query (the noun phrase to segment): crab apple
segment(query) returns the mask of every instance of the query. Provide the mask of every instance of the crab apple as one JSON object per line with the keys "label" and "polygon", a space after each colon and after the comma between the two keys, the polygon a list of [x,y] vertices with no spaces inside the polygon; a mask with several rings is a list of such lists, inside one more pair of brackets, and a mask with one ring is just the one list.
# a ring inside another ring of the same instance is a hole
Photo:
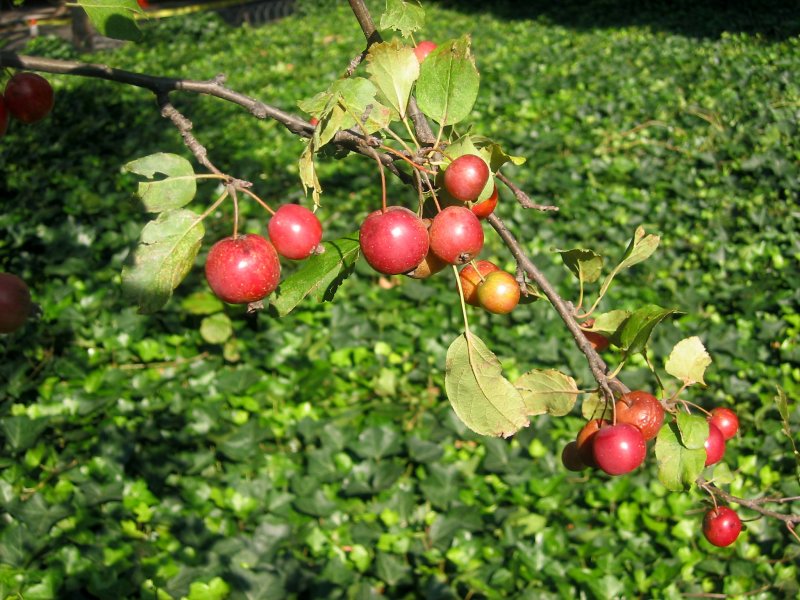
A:
{"label": "crab apple", "polygon": [[597,464],[594,458],[593,449],[593,444],[594,438],[598,431],[603,427],[610,425],[609,421],[601,419],[592,419],[585,424],[576,436],[576,443],[577,449],[583,461],[587,466],[596,467]]}
{"label": "crab apple", "polygon": [[14,274],[6,273],[0,273],[0,333],[11,333],[21,328],[32,313],[33,307],[29,289],[23,280]]}
{"label": "crab apple", "polygon": [[289,259],[296,260],[304,259],[311,255],[322,239],[322,226],[316,215],[310,210],[297,204],[284,204],[277,209],[268,224],[269,238],[279,255]]}
{"label": "crab apple", "polygon": [[464,297],[465,303],[475,306],[479,306],[477,294],[477,289],[487,275],[492,272],[501,270],[498,266],[487,260],[479,260],[472,264],[468,264],[459,272],[459,276]]}
{"label": "crab apple", "polygon": [[259,301],[277,289],[281,272],[279,258],[274,246],[264,237],[254,234],[246,234],[234,237],[230,236],[216,242],[211,248],[206,259],[205,270],[206,279],[215,295],[223,301],[234,304],[244,304]]}
{"label": "crab apple", "polygon": [[592,439],[593,456],[599,468],[611,475],[619,475],[631,472],[643,463],[646,453],[646,444],[640,429],[628,423],[616,423],[618,424],[600,428]]}
{"label": "crab apple", "polygon": [[2,94],[0,94],[0,138],[6,133],[9,120],[9,114],[5,104],[4,98]]}
{"label": "crab apple", "polygon": [[706,512],[703,521],[703,533],[707,540],[712,544],[719,547],[725,547],[731,545],[738,537],[742,528],[742,523],[737,513],[732,509],[728,507],[717,507]]}
{"label": "crab apple", "polygon": [[414,49],[414,53],[419,63],[422,63],[427,56],[434,50],[437,48],[437,44],[429,40],[421,40]]}
{"label": "crab apple", "polygon": [[574,471],[580,471],[586,468],[588,466],[583,461],[576,441],[571,441],[565,445],[562,451],[561,457],[562,463],[567,470]]}
{"label": "crab apple", "polygon": [[434,253],[448,263],[453,264],[463,264],[468,262],[478,255],[483,248],[484,240],[484,233],[480,221],[469,209],[463,206],[450,206],[445,208],[433,218],[430,229],[430,246]]}
{"label": "crab apple", "polygon": [[627,423],[638,427],[646,441],[656,437],[663,424],[665,414],[663,407],[656,397],[644,391],[636,390],[623,395],[615,404],[616,419],[618,423]]}
{"label": "crab apple", "polygon": [[[601,352],[605,350],[609,347],[610,343],[609,339],[598,332],[582,330],[583,334],[592,346],[597,352]],[[582,324],[582,326],[591,328],[594,323],[594,319],[586,319]]]}
{"label": "crab apple", "polygon": [[512,311],[519,303],[521,292],[519,284],[514,276],[506,271],[499,270],[488,274],[483,282],[478,286],[477,295],[480,306],[489,312],[496,314],[506,314]]}
{"label": "crab apple", "polygon": [[311,117],[309,120],[309,122],[312,126],[317,127],[315,126],[319,123],[319,119],[316,117]]}
{"label": "crab apple", "polygon": [[477,200],[487,183],[490,173],[488,165],[480,156],[472,154],[464,154],[453,160],[444,171],[443,181],[446,191],[457,200],[464,202]]}
{"label": "crab apple", "polygon": [[426,279],[439,272],[449,265],[430,250],[429,251],[421,263],[411,271],[405,274],[415,279]]}
{"label": "crab apple", "polygon": [[378,210],[367,216],[360,227],[359,240],[362,252],[369,265],[378,272],[391,275],[405,273],[414,270],[425,258],[429,250],[428,230],[423,221],[415,213],[404,207],[398,206],[388,206],[386,211]]}
{"label": "crab apple", "polygon": [[739,425],[738,417],[735,412],[728,408],[722,407],[713,408],[709,419],[709,423],[714,424],[722,434],[726,441],[734,437],[738,431]]}
{"label": "crab apple", "polygon": [[486,218],[491,214],[492,214],[496,207],[498,202],[498,191],[496,186],[494,186],[492,195],[484,201],[475,203],[471,207],[472,212],[481,220]]}
{"label": "crab apple", "polygon": [[723,457],[725,452],[726,446],[725,438],[719,429],[713,423],[709,423],[709,434],[704,444],[706,455],[705,466],[709,466],[718,463]]}
{"label": "crab apple", "polygon": [[6,107],[9,113],[17,119],[27,124],[36,122],[44,118],[52,110],[54,103],[53,89],[48,81],[38,74],[27,72],[18,72],[9,79],[4,94]]}

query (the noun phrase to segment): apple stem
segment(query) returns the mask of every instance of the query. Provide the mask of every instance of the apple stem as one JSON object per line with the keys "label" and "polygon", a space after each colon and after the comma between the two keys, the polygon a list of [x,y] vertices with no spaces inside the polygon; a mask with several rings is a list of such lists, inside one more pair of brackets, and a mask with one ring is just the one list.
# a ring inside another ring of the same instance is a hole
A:
{"label": "apple stem", "polygon": [[238,232],[238,222],[239,218],[238,199],[236,192],[236,188],[230,185],[230,192],[233,202],[234,207],[233,226],[233,238],[236,240]]}
{"label": "apple stem", "polygon": [[461,308],[464,322],[465,332],[466,337],[469,339],[471,333],[470,331],[466,306],[463,289],[458,269],[454,264],[452,267],[455,277],[458,289]]}
{"label": "apple stem", "polygon": [[239,188],[240,190],[248,195],[261,205],[266,211],[272,215],[276,212],[268,206],[260,197],[250,190],[246,188]]}
{"label": "apple stem", "polygon": [[387,198],[386,181],[384,168],[382,163],[379,158],[375,155],[375,159],[379,167],[379,171],[381,180],[382,206],[382,212],[385,213],[387,209]]}
{"label": "apple stem", "polygon": [[200,223],[206,218],[215,210],[216,210],[223,201],[228,197],[229,193],[227,187],[226,188],[217,200],[205,211],[199,216],[195,220],[190,228],[190,229],[194,227]]}

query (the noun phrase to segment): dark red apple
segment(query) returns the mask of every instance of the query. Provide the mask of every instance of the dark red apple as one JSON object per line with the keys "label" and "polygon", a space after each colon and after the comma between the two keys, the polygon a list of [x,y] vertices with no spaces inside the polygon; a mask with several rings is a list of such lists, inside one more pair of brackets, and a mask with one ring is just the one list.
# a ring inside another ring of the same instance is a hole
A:
{"label": "dark red apple", "polygon": [[638,428],[627,423],[618,423],[614,425],[601,427],[593,437],[592,441],[593,455],[598,467],[610,475],[619,475],[631,472],[642,464],[646,455],[646,444],[641,432]]}
{"label": "dark red apple", "polygon": [[479,197],[489,179],[490,173],[488,165],[480,156],[472,154],[465,154],[456,158],[449,164],[444,172],[444,186],[447,192],[454,198],[463,202],[474,201]]}
{"label": "dark red apple", "polygon": [[208,254],[205,267],[206,278],[214,294],[223,301],[234,304],[245,304],[261,300],[274,291],[279,284],[281,271],[278,255],[272,244],[261,236],[254,234],[248,234],[240,236],[223,238],[213,245]]}
{"label": "dark red apple", "polygon": [[722,506],[709,510],[705,515],[703,521],[703,533],[707,540],[712,544],[719,547],[725,547],[730,545],[735,542],[741,532],[742,526],[741,520],[736,512],[730,508]]}
{"label": "dark red apple", "polygon": [[618,423],[628,423],[638,427],[646,441],[655,438],[662,427],[665,413],[662,405],[655,396],[644,391],[636,390],[623,395],[615,404],[616,419]]}
{"label": "dark red apple", "polygon": [[706,457],[705,466],[709,466],[718,463],[723,457],[725,452],[726,446],[725,438],[719,429],[714,424],[709,422],[709,433],[708,437],[704,443],[704,447],[706,451]]}
{"label": "dark red apple", "polygon": [[33,307],[29,289],[25,282],[16,275],[8,273],[0,273],[0,334],[14,332],[21,328],[32,313]]}
{"label": "dark red apple", "polygon": [[289,259],[296,260],[304,259],[311,255],[322,239],[322,227],[320,221],[312,211],[302,206],[295,204],[285,204],[279,207],[268,223],[269,238],[279,255]]}
{"label": "dark red apple", "polygon": [[734,437],[738,431],[739,427],[739,421],[735,412],[728,408],[722,407],[713,408],[708,422],[715,425],[720,431],[726,441]]}
{"label": "dark red apple", "polygon": [[4,92],[6,107],[9,113],[17,119],[28,124],[36,122],[44,118],[52,110],[54,103],[54,94],[50,83],[44,78],[36,73],[26,72],[18,72],[9,79]]}
{"label": "dark red apple", "polygon": [[429,249],[428,230],[422,220],[415,213],[404,207],[398,206],[388,206],[385,212],[378,210],[367,216],[360,227],[359,238],[362,253],[370,266],[378,272],[386,274],[399,274],[413,271],[425,258]]}
{"label": "dark red apple", "polygon": [[475,215],[467,208],[463,206],[448,206],[435,216],[432,222],[430,230],[430,246],[434,253],[448,263],[453,264],[465,264],[477,256],[483,247],[484,241],[484,235],[481,223]]}
{"label": "dark red apple", "polygon": [[6,133],[9,120],[9,114],[7,109],[5,105],[4,96],[0,93],[0,138]]}

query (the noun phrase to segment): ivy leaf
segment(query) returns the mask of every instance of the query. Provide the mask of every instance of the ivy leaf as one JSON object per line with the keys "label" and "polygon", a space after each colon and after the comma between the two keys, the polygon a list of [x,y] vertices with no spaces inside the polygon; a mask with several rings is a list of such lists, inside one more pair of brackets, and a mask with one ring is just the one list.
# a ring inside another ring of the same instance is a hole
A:
{"label": "ivy leaf", "polygon": [[[161,212],[167,210],[181,208],[187,204],[194,198],[196,191],[196,180],[193,168],[189,161],[178,155],[167,153],[156,153],[130,162],[123,166],[123,170],[145,177],[151,181],[142,182],[138,184],[137,194],[148,212]],[[153,181],[157,174],[166,175],[164,179]]]}
{"label": "ivy leaf", "polygon": [[445,388],[451,404],[456,414],[467,427],[478,434],[507,437],[529,424],[526,414],[527,410],[521,394],[502,374],[502,368],[497,358],[476,335],[465,333],[456,338],[449,348],[446,357]]}
{"label": "ivy leaf", "polygon": [[163,307],[171,297],[173,291],[191,269],[200,247],[204,233],[203,225],[194,212],[182,209],[163,212],[153,221],[148,222],[142,231],[139,244],[133,254],[132,265],[124,267],[122,272],[123,286],[126,294],[140,306],[139,311],[143,313],[152,313]]}
{"label": "ivy leaf", "polygon": [[312,198],[315,205],[319,205],[319,200],[322,190],[317,175],[314,161],[312,144],[310,141],[301,156],[298,163],[298,167],[301,181],[305,194],[310,189],[312,193]]}
{"label": "ivy leaf", "polygon": [[387,0],[385,12],[381,15],[380,28],[384,30],[389,29],[393,29],[399,31],[403,37],[409,37],[410,34],[420,29],[424,26],[425,18],[425,12],[418,2],[411,2],[403,0]]}
{"label": "ivy leaf", "polygon": [[184,298],[181,304],[181,308],[189,314],[200,315],[209,315],[224,310],[224,304],[215,296],[209,291],[197,291]]}
{"label": "ivy leaf", "polygon": [[671,491],[684,491],[692,485],[704,469],[706,454],[704,448],[690,449],[685,447],[680,440],[680,433],[678,427],[674,422],[662,427],[656,439],[655,450],[658,466],[658,477],[662,484]]}
{"label": "ivy leaf", "polygon": [[145,14],[135,0],[77,0],[78,4],[84,9],[93,25],[101,35],[119,40],[138,41],[142,39],[142,34],[135,21],[134,16]]}
{"label": "ivy leaf", "polygon": [[604,295],[616,275],[624,269],[629,268],[649,258],[656,250],[660,242],[660,237],[655,235],[645,235],[645,231],[642,227],[638,227],[619,264],[615,267],[613,271],[606,276],[601,287],[600,296]]}
{"label": "ivy leaf", "polygon": [[680,412],[677,417],[677,426],[680,433],[682,445],[689,449],[704,449],[704,444],[708,437],[709,433],[709,429],[707,420],[701,416]]}
{"label": "ivy leaf", "polygon": [[230,319],[225,313],[219,312],[210,316],[203,318],[200,325],[200,333],[202,338],[209,344],[222,344],[230,338],[233,332],[232,324]]}
{"label": "ivy leaf", "polygon": [[576,248],[568,250],[557,250],[561,257],[566,267],[581,281],[591,283],[598,280],[602,271],[603,263],[603,257],[589,249]]}
{"label": "ivy leaf", "polygon": [[402,45],[398,39],[391,41],[372,45],[367,56],[367,63],[366,70],[371,76],[371,80],[399,115],[404,119],[412,88],[419,75],[419,62],[411,47]]}
{"label": "ivy leaf", "polygon": [[582,401],[581,408],[581,414],[586,420],[601,419],[612,420],[613,416],[613,408],[611,403],[606,401],[599,393],[591,393]]}
{"label": "ivy leaf", "polygon": [[648,305],[633,312],[625,322],[620,333],[620,339],[619,344],[620,348],[628,354],[633,354],[643,352],[655,326],[668,316],[677,312],[675,309],[667,309],[654,305]]}
{"label": "ivy leaf", "polygon": [[538,415],[547,413],[552,416],[563,416],[569,413],[577,402],[578,388],[573,378],[558,371],[552,370],[532,370],[519,377],[513,384],[521,394],[529,415]]}
{"label": "ivy leaf", "polygon": [[712,362],[711,358],[699,337],[694,336],[680,341],[673,348],[665,364],[665,368],[668,373],[681,380],[686,385],[697,383],[705,385],[703,377],[706,369]]}
{"label": "ivy leaf", "polygon": [[421,66],[419,78],[417,82],[416,95],[420,108],[426,115],[443,125],[451,125],[465,119],[470,113],[477,97],[480,77],[470,50],[470,36],[466,36],[441,45],[425,58]]}
{"label": "ivy leaf", "polygon": [[352,271],[360,249],[358,234],[354,233],[334,241],[323,242],[324,253],[312,255],[300,269],[282,281],[271,302],[280,316],[284,316],[292,311],[305,297],[312,295],[319,301],[330,301],[341,283]]}

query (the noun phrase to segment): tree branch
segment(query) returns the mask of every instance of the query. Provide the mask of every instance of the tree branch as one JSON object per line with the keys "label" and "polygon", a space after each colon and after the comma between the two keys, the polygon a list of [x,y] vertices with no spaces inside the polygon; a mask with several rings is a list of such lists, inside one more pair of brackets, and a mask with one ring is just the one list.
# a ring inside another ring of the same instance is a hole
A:
{"label": "tree branch", "polygon": [[[697,485],[711,494],[721,498],[727,502],[738,504],[763,515],[783,521],[792,530],[795,524],[800,523],[800,514],[787,514],[764,508],[764,503],[763,499],[748,499],[737,497],[716,486],[711,482],[706,481],[703,477],[699,477],[696,481]],[[788,503],[796,499],[794,498],[781,498],[779,499],[769,499],[768,502],[783,503]]]}
{"label": "tree branch", "polygon": [[503,174],[499,172],[495,176],[510,189],[522,207],[528,209],[533,209],[541,211],[559,211],[558,207],[551,205],[543,205],[534,203],[527,194]]}

